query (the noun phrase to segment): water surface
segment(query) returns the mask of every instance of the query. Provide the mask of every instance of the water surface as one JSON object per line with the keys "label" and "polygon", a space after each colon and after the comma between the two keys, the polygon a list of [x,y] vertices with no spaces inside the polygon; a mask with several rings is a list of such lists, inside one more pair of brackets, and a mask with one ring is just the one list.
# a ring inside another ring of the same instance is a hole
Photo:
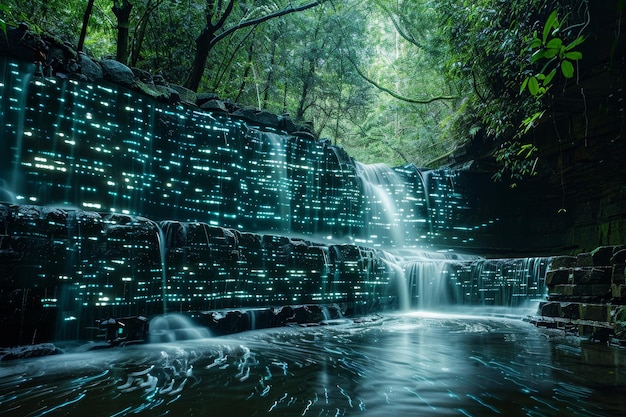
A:
{"label": "water surface", "polygon": [[248,332],[226,338],[213,338],[64,354],[49,357],[0,363],[0,416],[215,416],[498,416],[593,416],[624,415],[626,411],[626,352],[620,348],[584,342],[557,332],[538,329],[516,317],[414,313],[383,316],[373,320],[312,327],[294,327]]}

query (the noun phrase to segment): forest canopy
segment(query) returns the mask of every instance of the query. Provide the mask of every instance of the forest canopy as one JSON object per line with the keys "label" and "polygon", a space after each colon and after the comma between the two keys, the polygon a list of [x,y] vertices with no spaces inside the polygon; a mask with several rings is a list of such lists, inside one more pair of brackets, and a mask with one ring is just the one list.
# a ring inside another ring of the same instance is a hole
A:
{"label": "forest canopy", "polygon": [[514,2],[499,0],[375,0],[370,2],[343,0],[93,0],[93,8],[86,14],[88,2],[81,0],[0,0],[0,29],[23,22],[36,32],[51,34],[78,48],[82,29],[86,30],[82,50],[96,58],[110,57],[196,91],[217,93],[223,99],[276,113],[287,114],[300,122],[311,122],[316,134],[333,139],[359,161],[395,165],[410,163],[422,166],[456,150],[461,145],[478,140],[493,150],[493,156],[500,165],[499,176],[521,176],[533,173],[535,147],[523,137],[540,120],[554,95],[574,74],[577,62],[584,58],[578,48],[584,41],[588,13],[586,0],[525,0]]}

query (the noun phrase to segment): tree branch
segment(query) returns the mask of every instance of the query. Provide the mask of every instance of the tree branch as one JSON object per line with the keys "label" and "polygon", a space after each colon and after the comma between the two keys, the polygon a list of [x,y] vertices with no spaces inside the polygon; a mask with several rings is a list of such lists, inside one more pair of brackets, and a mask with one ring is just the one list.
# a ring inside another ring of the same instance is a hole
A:
{"label": "tree branch", "polygon": [[435,101],[442,100],[453,100],[458,98],[458,96],[450,96],[442,95],[429,98],[421,99],[416,99],[404,97],[393,91],[379,84],[375,81],[366,76],[358,67],[349,55],[347,58],[350,61],[357,72],[364,80],[380,90],[399,100],[410,103],[415,104],[427,104]]}
{"label": "tree branch", "polygon": [[259,24],[269,20],[289,14],[306,10],[318,6],[325,2],[325,0],[318,0],[296,7],[292,5],[285,8],[261,17],[241,22],[240,23],[225,30],[210,40],[211,44],[215,44],[222,39],[243,28],[250,26]]}
{"label": "tree branch", "polygon": [[404,39],[408,42],[421,49],[423,49],[423,45],[422,45],[411,35],[401,27],[399,23],[394,16],[394,13],[386,6],[379,1],[377,1],[378,6],[386,13],[392,22],[398,34]]}
{"label": "tree branch", "polygon": [[216,23],[215,28],[218,29],[222,27],[225,23],[227,18],[228,18],[232,11],[234,6],[235,0],[230,0],[225,10],[222,14],[218,22]]}

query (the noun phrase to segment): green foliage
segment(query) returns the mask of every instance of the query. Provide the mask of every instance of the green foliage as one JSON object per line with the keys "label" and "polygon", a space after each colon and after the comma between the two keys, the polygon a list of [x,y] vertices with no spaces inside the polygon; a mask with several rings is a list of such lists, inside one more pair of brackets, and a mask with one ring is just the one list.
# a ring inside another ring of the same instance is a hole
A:
{"label": "green foliage", "polygon": [[[561,91],[568,79],[574,78],[576,62],[583,58],[578,48],[583,42],[584,17],[576,14],[584,12],[584,0],[523,0],[516,2],[497,0],[456,1],[442,0],[435,3],[448,44],[448,77],[465,99],[449,119],[444,135],[463,137],[470,141],[481,141],[481,148],[492,147],[498,150],[492,155],[501,168],[493,178],[518,182],[522,177],[536,174],[538,149],[525,147],[532,141],[527,137],[531,129],[546,119],[553,91]],[[564,16],[575,23],[568,27],[560,16]],[[572,27],[580,27],[580,31],[573,31]]]}
{"label": "green foliage", "polygon": [[[22,22],[26,22],[32,31],[49,34],[61,39],[76,47],[78,39],[82,20],[86,5],[86,1],[66,0],[2,0],[7,7],[5,15],[6,24],[15,25]],[[94,6],[88,30],[88,35],[84,50],[94,56],[101,57],[115,54],[115,26],[113,22],[114,17],[110,10],[111,6],[111,0],[95,0]]]}
{"label": "green foliage", "polygon": [[[521,121],[520,129],[514,137],[520,141],[540,120],[546,112],[543,100],[553,86],[554,77],[559,73],[566,79],[571,79],[574,75],[574,63],[582,58],[582,53],[574,49],[584,42],[584,36],[579,34],[570,43],[564,35],[564,26],[565,20],[558,20],[558,11],[554,9],[545,21],[540,37],[536,29],[519,55],[530,57],[526,67],[522,67],[521,73],[529,73],[521,83],[520,94],[527,90],[535,100],[537,109]],[[522,178],[536,173],[535,168],[538,158],[533,157],[537,150],[533,145],[521,145],[517,141],[503,143],[500,149],[493,154],[500,167],[493,177],[501,180],[508,172],[508,177],[513,183]],[[532,151],[526,153],[527,148]]]}
{"label": "green foliage", "polygon": [[[408,163],[425,164],[466,142],[479,141],[482,148],[498,149],[493,158],[503,167],[495,177],[519,181],[517,174],[530,175],[535,172],[538,152],[527,137],[533,127],[547,118],[550,99],[574,75],[584,36],[569,29],[564,21],[578,22],[575,11],[583,0],[376,0],[371,2],[341,0],[230,32],[210,49],[198,91],[218,93],[219,97],[277,113],[288,113],[300,122],[311,121],[317,134],[332,138],[358,160],[396,165]],[[129,22],[129,64],[165,77],[170,83],[183,84],[192,67],[199,36],[207,25],[207,7],[228,2],[200,0],[129,0],[133,5]],[[86,2],[75,0],[0,0],[0,28],[25,20],[36,31],[44,30],[76,45]],[[85,51],[98,58],[116,56],[117,24],[112,0],[96,0],[86,37]],[[308,0],[237,0],[226,23],[234,25],[290,7],[307,4]],[[426,100],[421,105],[394,98],[381,88],[403,97]],[[460,99],[426,101],[439,96],[454,96]],[[360,72],[379,87],[361,78]]]}
{"label": "green foliage", "polygon": [[526,48],[521,53],[531,55],[530,64],[542,63],[543,65],[540,70],[532,75],[528,75],[523,81],[520,90],[520,94],[527,87],[531,95],[538,98],[544,95],[552,86],[552,81],[560,68],[562,75],[566,78],[573,78],[574,74],[574,67],[573,62],[580,60],[582,57],[582,53],[573,49],[584,42],[584,36],[580,35],[576,37],[573,41],[567,43],[559,36],[564,21],[559,21],[557,10],[554,10],[545,22],[541,37],[539,37],[537,31],[535,31]]}
{"label": "green foliage", "polygon": [[0,28],[6,37],[6,23],[4,18],[4,14],[8,12],[9,9],[7,4],[1,3],[0,4]]}
{"label": "green foliage", "polygon": [[536,175],[536,166],[539,158],[535,156],[538,150],[534,145],[529,143],[523,144],[518,141],[505,141],[494,153],[494,157],[497,162],[502,165],[502,168],[494,174],[494,179],[499,181],[505,178],[509,178],[511,182],[511,187],[516,187],[518,182],[526,177]]}
{"label": "green foliage", "polygon": [[[371,52],[361,58],[358,69],[377,84],[399,96],[412,100],[425,102],[434,97],[457,95],[456,91],[444,76],[444,69],[446,48],[432,2],[423,0],[410,0],[392,1],[378,0],[374,3],[379,7],[364,6],[362,12],[369,23],[363,35],[367,44],[371,46]],[[442,127],[455,105],[455,100],[436,100],[426,103],[418,104],[395,98],[383,90],[370,87],[374,98],[363,118],[349,118],[353,126],[348,126],[340,142],[356,159],[367,162],[385,162],[391,165],[411,163],[423,165],[442,154],[450,152],[457,145],[453,137],[441,138]]]}
{"label": "green foliage", "polygon": [[280,19],[268,21],[252,30],[234,34],[217,46],[208,63],[209,70],[202,85],[202,89],[212,91],[229,100],[278,113],[288,113],[299,122],[312,121],[316,133],[333,138],[341,142],[351,127],[346,119],[357,120],[367,113],[370,88],[354,72],[347,58],[350,51],[359,51],[359,60],[367,56],[369,52],[365,39],[359,34],[366,31],[364,16],[355,9],[346,5],[340,8],[331,10],[322,9],[290,15]]}
{"label": "green foliage", "polygon": [[523,58],[517,52],[522,49],[525,34],[530,32],[533,26],[545,8],[544,1],[524,0],[517,2],[505,2],[497,0],[484,0],[460,3],[452,0],[443,0],[435,4],[447,42],[447,77],[466,98],[453,117],[448,134],[467,138],[469,130],[476,125],[481,127],[481,137],[497,142],[501,138],[510,137],[525,116],[525,108],[529,107],[530,100],[519,100],[519,86],[517,79]]}

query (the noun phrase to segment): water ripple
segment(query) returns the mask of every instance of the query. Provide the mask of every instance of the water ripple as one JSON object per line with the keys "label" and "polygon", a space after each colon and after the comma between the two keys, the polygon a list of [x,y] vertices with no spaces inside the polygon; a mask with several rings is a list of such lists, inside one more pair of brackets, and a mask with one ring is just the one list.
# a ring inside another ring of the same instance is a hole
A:
{"label": "water ripple", "polygon": [[[471,318],[466,324],[463,318],[392,317],[383,324],[297,328],[251,332],[231,337],[135,346],[107,351],[67,354],[54,358],[39,358],[0,364],[0,416],[18,416],[87,415],[97,417],[230,414],[235,415],[311,416],[330,417],[336,415],[454,416],[481,417],[506,413],[508,417],[554,417],[565,414],[586,417],[626,414],[626,387],[601,385],[585,382],[602,381],[602,376],[613,368],[616,382],[624,372],[619,366],[626,361],[618,358],[625,353],[605,347],[591,355],[558,355],[568,349],[556,348],[533,327],[512,320]],[[582,359],[604,358],[603,350],[612,355],[615,368],[591,366]],[[509,342],[512,331],[516,334],[515,343]],[[574,347],[585,353],[586,346]]]}

